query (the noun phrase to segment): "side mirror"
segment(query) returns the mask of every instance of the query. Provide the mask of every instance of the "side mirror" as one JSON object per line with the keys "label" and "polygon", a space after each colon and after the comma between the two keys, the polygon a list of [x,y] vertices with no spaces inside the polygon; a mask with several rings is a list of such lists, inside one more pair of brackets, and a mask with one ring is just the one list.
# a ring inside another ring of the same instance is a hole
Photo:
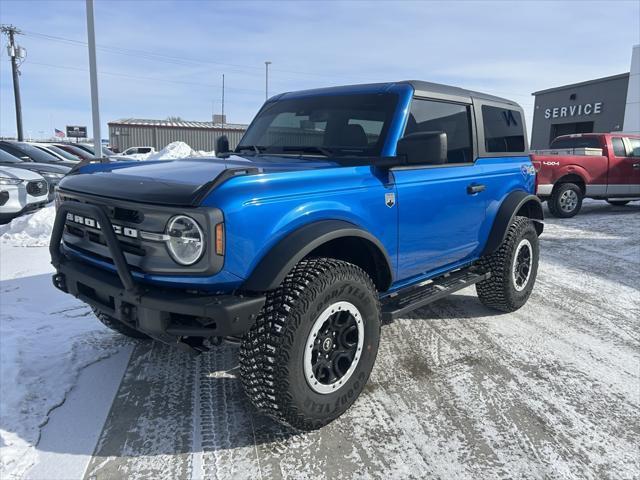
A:
{"label": "side mirror", "polygon": [[444,164],[447,160],[447,133],[436,131],[430,132],[419,132],[410,134],[403,137],[398,141],[397,148],[397,156],[404,156],[408,164]]}
{"label": "side mirror", "polygon": [[228,137],[225,135],[221,135],[223,136],[218,137],[216,141],[216,150],[215,152],[216,156],[222,154],[226,153],[230,151]]}

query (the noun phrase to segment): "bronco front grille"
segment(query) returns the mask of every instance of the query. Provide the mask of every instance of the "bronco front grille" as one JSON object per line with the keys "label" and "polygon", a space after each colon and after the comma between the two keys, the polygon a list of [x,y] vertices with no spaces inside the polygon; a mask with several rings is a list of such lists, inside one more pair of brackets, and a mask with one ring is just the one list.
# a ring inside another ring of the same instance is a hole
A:
{"label": "bronco front grille", "polygon": [[27,183],[26,187],[27,193],[33,196],[39,196],[44,195],[48,193],[48,185],[46,181],[42,180],[35,181],[31,181]]}
{"label": "bronco front grille", "polygon": [[[196,265],[184,266],[178,265],[171,257],[163,238],[168,222],[173,216],[184,213],[183,209],[165,206],[137,203],[130,201],[95,196],[67,191],[63,187],[58,189],[60,203],[84,203],[100,207],[108,217],[126,261],[131,269],[152,274],[206,274],[210,275],[221,270],[224,258],[214,254],[212,248],[207,248],[201,260]],[[103,231],[103,226],[89,214],[83,215],[73,211],[72,206],[70,211],[66,212],[65,228],[62,240],[66,247],[101,261],[109,260],[111,256]],[[222,213],[216,208],[193,208],[187,213],[194,218],[204,230],[205,238],[212,239],[211,226],[223,221]]]}

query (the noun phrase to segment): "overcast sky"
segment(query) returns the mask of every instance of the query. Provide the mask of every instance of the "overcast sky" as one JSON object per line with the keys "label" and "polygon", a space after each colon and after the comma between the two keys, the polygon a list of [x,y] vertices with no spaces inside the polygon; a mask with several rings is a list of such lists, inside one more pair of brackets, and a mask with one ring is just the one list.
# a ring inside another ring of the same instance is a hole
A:
{"label": "overcast sky", "polygon": [[[225,106],[228,122],[248,123],[265,98],[264,60],[271,60],[270,93],[341,84],[416,79],[445,83],[514,99],[526,109],[530,127],[533,104],[532,91],[629,71],[632,45],[640,43],[640,0],[596,2],[582,1],[561,2],[365,1],[332,2],[270,1],[104,1],[95,1],[101,118],[106,139],[106,122],[128,117],[162,119],[173,115],[189,120],[209,121],[213,110],[219,113],[221,105],[221,76],[226,74]],[[14,25],[25,32],[17,40],[29,53],[20,69],[25,134],[43,138],[68,125],[91,125],[91,116],[84,0],[72,1],[0,0],[0,22]],[[0,136],[16,135],[10,64],[3,36],[0,65]]]}

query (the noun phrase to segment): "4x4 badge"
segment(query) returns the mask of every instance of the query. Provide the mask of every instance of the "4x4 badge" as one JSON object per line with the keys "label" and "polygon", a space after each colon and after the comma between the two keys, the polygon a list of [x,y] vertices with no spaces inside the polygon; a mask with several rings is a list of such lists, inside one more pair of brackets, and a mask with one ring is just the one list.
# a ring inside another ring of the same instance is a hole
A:
{"label": "4x4 badge", "polygon": [[394,206],[395,204],[395,194],[393,193],[386,193],[385,196],[385,204],[390,208]]}

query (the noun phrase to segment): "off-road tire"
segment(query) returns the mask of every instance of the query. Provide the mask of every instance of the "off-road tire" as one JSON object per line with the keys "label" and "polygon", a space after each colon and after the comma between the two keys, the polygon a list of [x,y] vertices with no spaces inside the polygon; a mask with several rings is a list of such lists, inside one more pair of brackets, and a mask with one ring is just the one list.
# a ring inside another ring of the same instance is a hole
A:
{"label": "off-road tire", "polygon": [[[555,188],[548,200],[548,207],[551,214],[558,218],[571,218],[578,214],[581,208],[583,199],[583,193],[581,188],[577,185],[573,183],[562,183]],[[561,202],[564,195],[569,194],[566,192],[572,192],[577,196],[575,207],[569,211],[562,209]]]}
{"label": "off-road tire", "polygon": [[92,308],[95,315],[100,322],[110,329],[130,338],[141,339],[149,339],[150,337],[145,334],[134,329],[125,324],[117,319],[110,316],[93,307]]}
{"label": "off-road tire", "polygon": [[[481,302],[488,307],[505,312],[513,312],[523,306],[528,299],[535,283],[538,268],[539,252],[538,236],[532,221],[525,217],[517,216],[509,227],[505,239],[496,252],[479,260],[478,264],[483,270],[492,272],[490,278],[476,284],[476,291]],[[527,240],[531,248],[532,259],[530,273],[521,291],[517,291],[512,270],[515,259],[516,250],[523,240]]]}
{"label": "off-road tire", "polygon": [[610,205],[617,206],[624,206],[631,202],[628,200],[606,200]]}
{"label": "off-road tire", "polygon": [[[357,398],[365,386],[374,364],[379,344],[381,320],[380,305],[375,287],[369,276],[359,267],[343,261],[327,258],[314,258],[301,261],[277,289],[268,293],[266,303],[255,324],[243,339],[240,350],[240,370],[243,389],[257,409],[280,422],[301,430],[313,430],[328,424],[344,413]],[[314,323],[327,308],[341,301],[349,302],[359,309],[363,322],[364,340],[361,354],[352,375],[335,391],[322,394],[313,390],[307,380],[304,370],[304,352]]]}

